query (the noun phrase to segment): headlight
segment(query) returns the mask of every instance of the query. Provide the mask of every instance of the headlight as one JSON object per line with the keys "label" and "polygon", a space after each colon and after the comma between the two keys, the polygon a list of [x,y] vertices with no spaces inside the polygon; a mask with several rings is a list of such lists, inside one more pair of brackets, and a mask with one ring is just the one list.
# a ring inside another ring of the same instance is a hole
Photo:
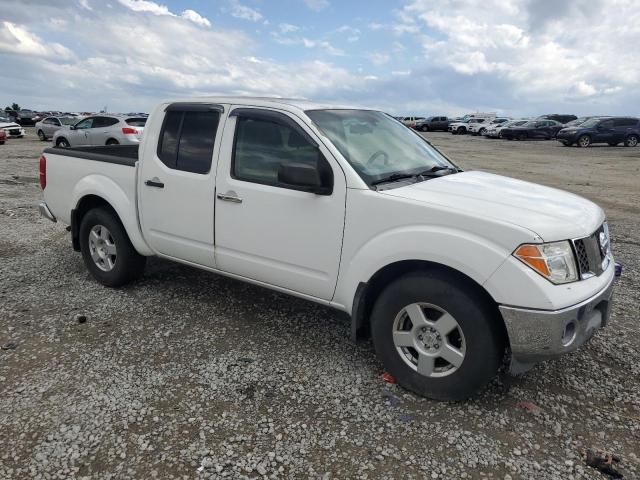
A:
{"label": "headlight", "polygon": [[578,280],[578,276],[574,253],[569,241],[556,242],[540,244],[526,244],[522,245],[516,249],[513,255],[527,265],[546,278],[554,284],[560,284],[572,282]]}

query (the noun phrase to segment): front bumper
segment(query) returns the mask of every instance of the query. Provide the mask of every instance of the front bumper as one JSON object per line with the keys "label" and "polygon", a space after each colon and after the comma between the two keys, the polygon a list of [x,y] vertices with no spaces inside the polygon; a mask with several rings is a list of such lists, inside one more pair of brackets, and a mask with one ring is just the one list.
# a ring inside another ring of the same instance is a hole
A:
{"label": "front bumper", "polygon": [[605,326],[609,318],[613,293],[613,276],[608,285],[594,296],[576,305],[555,311],[535,310],[504,306],[499,306],[506,326],[511,347],[512,358],[517,364],[526,365],[553,358],[575,350],[587,342],[597,330]]}
{"label": "front bumper", "polygon": [[55,223],[57,220],[56,218],[50,210],[45,202],[41,202],[39,205],[39,209],[40,215]]}

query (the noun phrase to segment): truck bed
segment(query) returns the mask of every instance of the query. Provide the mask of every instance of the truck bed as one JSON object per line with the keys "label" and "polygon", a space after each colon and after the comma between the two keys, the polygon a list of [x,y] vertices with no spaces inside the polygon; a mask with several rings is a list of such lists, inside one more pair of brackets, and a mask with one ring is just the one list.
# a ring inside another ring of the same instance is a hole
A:
{"label": "truck bed", "polygon": [[129,166],[133,167],[138,159],[138,145],[108,145],[106,146],[83,146],[67,148],[53,147],[44,149],[44,153],[54,154],[58,155],[83,159]]}

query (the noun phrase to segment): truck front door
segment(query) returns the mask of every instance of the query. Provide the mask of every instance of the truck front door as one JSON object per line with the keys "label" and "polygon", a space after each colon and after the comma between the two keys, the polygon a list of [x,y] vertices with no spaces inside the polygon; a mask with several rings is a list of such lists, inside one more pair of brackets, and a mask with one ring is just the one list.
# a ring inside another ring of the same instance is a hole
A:
{"label": "truck front door", "polygon": [[[339,165],[311,130],[301,125],[291,116],[284,112],[263,109],[239,107],[231,112],[225,128],[216,181],[216,265],[220,270],[325,300],[332,298],[338,276],[345,216],[346,184],[344,174]],[[298,190],[283,182],[279,171],[282,164],[306,165],[323,172],[323,179],[332,181],[333,187],[329,194],[318,194]]]}
{"label": "truck front door", "polygon": [[215,167],[223,124],[220,120],[225,106],[199,103],[176,103],[168,106],[161,126],[151,126],[160,130],[157,144],[145,143],[138,182],[139,198],[139,214],[146,241],[157,254],[179,260],[215,268],[214,243],[214,205]]}

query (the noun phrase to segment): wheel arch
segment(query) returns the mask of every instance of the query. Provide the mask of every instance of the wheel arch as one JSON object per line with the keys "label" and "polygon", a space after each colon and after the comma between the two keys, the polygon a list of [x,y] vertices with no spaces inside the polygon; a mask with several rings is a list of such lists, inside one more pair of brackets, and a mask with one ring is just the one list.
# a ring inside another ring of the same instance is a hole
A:
{"label": "wheel arch", "polygon": [[131,203],[126,196],[123,191],[116,186],[117,190],[112,190],[112,194],[108,195],[103,192],[85,191],[74,196],[76,199],[73,203],[74,207],[71,211],[70,221],[73,247],[76,251],[80,251],[79,234],[80,225],[85,214],[91,209],[100,207],[104,208],[113,213],[123,226],[128,237],[134,247],[139,254],[148,256],[153,255],[153,251],[149,247],[144,240],[137,222],[137,212],[135,204]]}
{"label": "wheel arch", "polygon": [[464,284],[466,288],[473,290],[486,302],[500,320],[499,325],[503,332],[505,340],[508,342],[507,330],[499,310],[497,303],[488,291],[478,282],[464,273],[449,266],[437,262],[422,260],[402,260],[387,265],[377,270],[368,281],[359,283],[353,301],[351,316],[351,337],[354,341],[370,337],[370,315],[376,300],[381,292],[392,282],[409,273],[426,271],[453,278],[457,284]]}

